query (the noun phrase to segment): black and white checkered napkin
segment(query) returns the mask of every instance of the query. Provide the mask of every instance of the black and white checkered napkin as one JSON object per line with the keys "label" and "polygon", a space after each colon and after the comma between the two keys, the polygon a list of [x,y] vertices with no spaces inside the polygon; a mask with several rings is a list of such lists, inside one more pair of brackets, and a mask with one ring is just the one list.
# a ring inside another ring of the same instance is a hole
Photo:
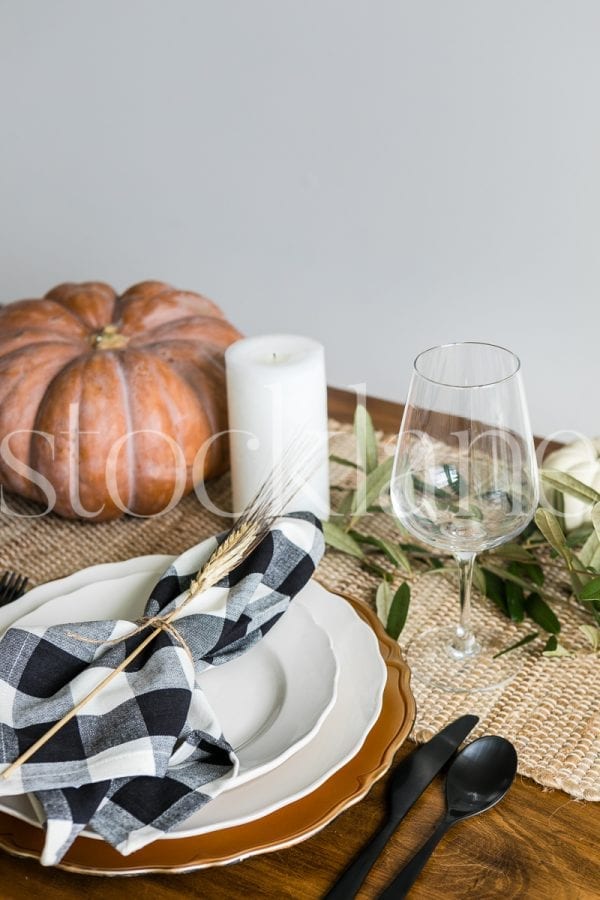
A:
{"label": "black and white checkered napkin", "polygon": [[[42,862],[49,866],[60,860],[80,831],[88,825],[123,854],[128,854],[160,837],[219,793],[238,770],[238,760],[195,678],[207,666],[223,664],[247,650],[269,630],[311,576],[324,550],[320,523],[309,513],[294,513],[279,520],[255,551],[220,584],[196,596],[174,624],[193,656],[166,630],[27,762],[0,784],[0,795],[29,794],[47,830]],[[112,644],[97,644],[123,637],[133,630],[133,623],[120,620],[31,628],[11,627],[0,640],[0,772],[80,701],[148,635],[148,630]],[[217,546],[218,538],[212,538],[185,552],[171,565],[154,588],[146,606],[146,616],[168,613],[178,603],[195,575]]]}

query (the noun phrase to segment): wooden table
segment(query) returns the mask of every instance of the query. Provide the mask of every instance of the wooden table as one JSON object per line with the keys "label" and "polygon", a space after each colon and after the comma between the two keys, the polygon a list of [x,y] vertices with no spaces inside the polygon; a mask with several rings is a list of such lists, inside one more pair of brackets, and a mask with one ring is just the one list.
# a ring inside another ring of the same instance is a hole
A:
{"label": "wooden table", "polygon": [[[600,835],[600,805],[574,801],[560,791],[546,791],[527,779],[519,778],[502,804],[491,812],[457,826],[442,842],[410,895],[415,898],[524,898],[552,900],[600,897],[599,839]],[[85,897],[100,900],[133,896],[138,900],[179,900],[202,897],[208,900],[233,900],[237,897],[309,900],[322,897],[355,853],[377,828],[385,812],[386,776],[361,803],[345,812],[319,834],[294,848],[257,857],[240,864],[183,875],[138,877],[133,880],[86,877],[45,869],[34,862],[0,855],[0,900],[65,900]],[[442,782],[438,778],[414,807],[365,882],[361,897],[374,898],[429,833],[443,806]],[[401,406],[375,399],[368,404],[377,427],[394,432],[399,426]],[[330,415],[340,420],[349,420],[354,408],[354,396],[342,391],[330,390]],[[397,758],[405,756],[414,745],[403,746]]]}

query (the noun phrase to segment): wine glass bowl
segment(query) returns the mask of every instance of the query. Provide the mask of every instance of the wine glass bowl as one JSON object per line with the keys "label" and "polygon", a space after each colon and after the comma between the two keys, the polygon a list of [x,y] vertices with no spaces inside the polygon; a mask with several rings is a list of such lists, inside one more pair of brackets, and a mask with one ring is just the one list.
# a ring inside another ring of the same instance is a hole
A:
{"label": "wine glass bowl", "polygon": [[452,554],[458,562],[460,579],[461,622],[447,634],[422,636],[408,649],[418,676],[420,667],[418,654],[438,654],[436,684],[449,690],[484,690],[506,681],[507,661],[492,665],[493,647],[486,648],[484,639],[476,640],[470,625],[470,592],[475,555],[512,540],[529,524],[538,502],[537,465],[518,358],[509,351],[491,344],[463,343],[432,348],[417,356],[397,445],[391,484],[392,506],[401,524],[411,535],[427,545]]}

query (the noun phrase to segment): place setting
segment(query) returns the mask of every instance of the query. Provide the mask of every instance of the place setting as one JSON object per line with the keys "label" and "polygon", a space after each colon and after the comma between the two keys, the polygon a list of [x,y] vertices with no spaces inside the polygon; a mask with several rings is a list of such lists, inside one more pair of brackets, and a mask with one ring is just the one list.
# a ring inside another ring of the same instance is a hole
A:
{"label": "place setting", "polygon": [[[502,802],[518,772],[592,800],[597,762],[592,745],[551,783],[565,740],[575,743],[589,720],[585,697],[577,701],[570,732],[546,749],[545,768],[531,772],[531,756],[540,761],[535,694],[551,677],[565,691],[586,678],[600,645],[600,495],[554,456],[539,471],[518,357],[493,343],[452,343],[422,352],[416,360],[398,434],[377,433],[364,403],[356,403],[352,426],[328,418],[325,348],[311,338],[282,334],[243,338],[206,297],[147,281],[118,296],[107,284],[62,284],[41,298],[0,306],[0,370],[8,389],[0,400],[4,518],[0,530],[4,572],[0,584],[0,849],[72,873],[99,876],[178,874],[235,863],[308,840],[361,800],[391,768],[386,818],[326,892],[330,898],[355,897],[393,835],[411,829],[404,819],[435,779],[445,779],[446,810],[421,848],[399,864],[381,897],[406,896],[448,830]],[[575,528],[562,521],[573,500],[581,504]],[[30,366],[37,344],[44,347],[45,365]],[[420,743],[405,755],[408,736]]]}

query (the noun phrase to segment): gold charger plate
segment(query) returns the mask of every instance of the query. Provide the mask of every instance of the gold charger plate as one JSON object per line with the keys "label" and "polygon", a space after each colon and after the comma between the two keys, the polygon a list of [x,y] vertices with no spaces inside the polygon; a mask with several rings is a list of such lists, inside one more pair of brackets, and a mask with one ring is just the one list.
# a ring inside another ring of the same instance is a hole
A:
{"label": "gold charger plate", "polygon": [[[254,855],[282,849],[307,839],[322,829],[344,810],[362,799],[373,785],[390,767],[394,754],[409,734],[415,717],[416,707],[410,688],[410,674],[397,643],[387,635],[377,617],[363,602],[342,594],[349,601],[358,615],[373,627],[388,672],[380,715],[357,754],[321,786],[305,797],[252,822],[193,837],[157,841],[125,858],[105,842],[83,837],[78,837],[57,868],[84,874],[103,875],[129,875],[167,872],[171,873],[184,872],[239,861]],[[43,842],[43,830],[1,812],[0,817],[0,848],[13,855],[40,859]]]}

